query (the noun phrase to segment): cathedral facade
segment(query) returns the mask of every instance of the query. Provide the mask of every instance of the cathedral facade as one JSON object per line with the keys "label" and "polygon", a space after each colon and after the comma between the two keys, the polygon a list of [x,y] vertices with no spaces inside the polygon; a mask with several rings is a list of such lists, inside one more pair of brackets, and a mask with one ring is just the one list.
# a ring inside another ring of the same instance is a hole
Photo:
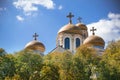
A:
{"label": "cathedral facade", "polygon": [[60,46],[66,50],[68,50],[73,53],[77,52],[76,51],[76,47],[77,48],[83,44],[84,40],[88,37],[88,33],[86,25],[82,24],[79,20],[79,23],[75,24],[77,25],[72,24],[72,19],[71,18],[75,16],[71,14],[73,13],[69,13],[69,15],[67,17],[70,19],[68,24],[67,24],[61,28],[58,32],[56,43],[56,46]]}
{"label": "cathedral facade", "polygon": [[[91,47],[95,48],[98,52],[99,53],[101,54],[104,50],[105,43],[103,39],[101,37],[97,36],[96,36],[94,31],[95,31],[97,30],[93,27],[90,31],[92,31],[92,35],[90,36],[88,36],[88,29],[86,25],[82,23],[81,22],[81,18],[78,18],[79,22],[76,24],[72,24],[72,17],[73,17],[75,16],[71,13],[70,12],[68,16],[67,14],[67,18],[69,18],[69,23],[68,23],[62,27],[61,27],[59,31],[58,29],[58,32],[56,40],[56,48],[51,51],[50,53],[53,52],[63,52],[67,50],[68,51],[72,52],[73,54],[77,51],[75,50],[82,45],[89,45]],[[43,54],[45,50],[45,48],[44,44],[38,41],[37,40],[38,35],[36,35],[36,32],[34,36],[33,36],[35,39],[27,44],[25,47],[25,49],[28,49],[36,51],[40,53],[41,54]]]}

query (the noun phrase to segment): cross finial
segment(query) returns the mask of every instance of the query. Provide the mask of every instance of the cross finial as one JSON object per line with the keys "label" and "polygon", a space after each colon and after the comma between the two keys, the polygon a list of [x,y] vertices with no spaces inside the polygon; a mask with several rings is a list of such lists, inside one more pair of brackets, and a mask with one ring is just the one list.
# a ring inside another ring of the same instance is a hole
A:
{"label": "cross finial", "polygon": [[71,18],[75,16],[73,15],[72,14],[70,11],[69,15],[66,16],[70,19],[70,24],[72,24],[72,22]]}
{"label": "cross finial", "polygon": [[33,36],[35,41],[36,39],[37,41],[37,38],[39,35],[38,36],[36,32]]}
{"label": "cross finial", "polygon": [[92,31],[92,34],[95,35],[95,31],[98,29],[95,29],[93,26],[92,29],[89,30]]}
{"label": "cross finial", "polygon": [[77,19],[80,24],[82,19],[81,17],[77,17],[79,18]]}

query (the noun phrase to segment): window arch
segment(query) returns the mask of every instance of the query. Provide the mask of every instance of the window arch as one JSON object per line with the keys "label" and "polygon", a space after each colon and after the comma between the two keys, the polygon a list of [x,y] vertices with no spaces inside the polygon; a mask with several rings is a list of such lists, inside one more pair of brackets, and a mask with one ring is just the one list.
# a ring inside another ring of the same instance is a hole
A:
{"label": "window arch", "polygon": [[76,48],[80,46],[80,39],[78,38],[76,38]]}
{"label": "window arch", "polygon": [[64,41],[65,47],[65,49],[70,49],[70,40],[67,36],[67,39],[66,37]]}

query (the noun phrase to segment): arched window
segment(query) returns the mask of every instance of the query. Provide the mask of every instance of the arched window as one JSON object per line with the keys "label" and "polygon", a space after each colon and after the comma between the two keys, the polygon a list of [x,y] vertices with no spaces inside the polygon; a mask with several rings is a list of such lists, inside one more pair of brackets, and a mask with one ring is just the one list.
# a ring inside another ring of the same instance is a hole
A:
{"label": "arched window", "polygon": [[67,39],[66,37],[64,43],[65,45],[65,49],[70,49],[70,40],[67,36]]}
{"label": "arched window", "polygon": [[80,46],[80,39],[78,38],[76,38],[76,48]]}

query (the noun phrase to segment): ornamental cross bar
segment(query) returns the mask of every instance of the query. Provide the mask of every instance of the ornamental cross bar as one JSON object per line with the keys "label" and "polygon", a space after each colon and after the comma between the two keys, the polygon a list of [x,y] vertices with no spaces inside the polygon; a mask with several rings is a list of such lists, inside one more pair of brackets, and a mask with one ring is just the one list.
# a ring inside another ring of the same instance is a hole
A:
{"label": "ornamental cross bar", "polygon": [[98,29],[95,29],[93,26],[92,29],[89,30],[92,31],[92,34],[95,35],[95,31]]}
{"label": "ornamental cross bar", "polygon": [[37,38],[39,35],[38,36],[36,32],[33,36],[35,41],[36,39],[37,41]]}
{"label": "ornamental cross bar", "polygon": [[70,20],[70,22],[69,20],[70,24],[72,24],[72,20],[71,20],[73,16],[74,18],[74,15],[72,15],[71,11],[68,16],[67,14],[67,18],[71,19]]}

